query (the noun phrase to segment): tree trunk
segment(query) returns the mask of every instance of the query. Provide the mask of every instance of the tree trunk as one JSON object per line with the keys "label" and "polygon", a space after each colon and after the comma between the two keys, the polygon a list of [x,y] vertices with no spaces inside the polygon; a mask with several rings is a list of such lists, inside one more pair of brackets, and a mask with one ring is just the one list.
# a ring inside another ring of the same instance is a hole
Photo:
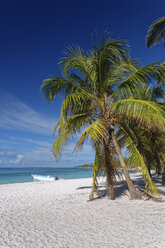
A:
{"label": "tree trunk", "polygon": [[126,180],[130,195],[130,199],[132,200],[137,199],[142,199],[142,198],[140,194],[136,189],[133,184],[131,180],[123,158],[120,148],[118,144],[115,136],[113,131],[112,130],[111,137],[112,135],[112,139],[114,146],[114,147],[118,156],[122,169]]}
{"label": "tree trunk", "polygon": [[159,153],[161,167],[162,171],[162,185],[165,186],[165,163],[161,155]]}
{"label": "tree trunk", "polygon": [[103,148],[104,160],[105,166],[104,164],[106,176],[106,189],[108,197],[110,197],[111,200],[115,200],[114,183],[114,170],[112,158],[112,154],[110,152],[109,147],[105,142],[104,140],[103,143]]}
{"label": "tree trunk", "polygon": [[154,155],[157,166],[156,169],[156,174],[160,175],[161,173],[161,163],[159,153],[157,147],[155,143],[155,139],[154,134],[152,134],[151,139],[152,144],[151,142],[151,148]]}
{"label": "tree trunk", "polygon": [[152,178],[151,172],[151,168],[150,161],[147,162],[147,167],[150,177]]}
{"label": "tree trunk", "polygon": [[143,160],[145,163],[149,174],[152,179],[151,170],[151,163],[150,158],[146,158],[146,156],[143,156]]}
{"label": "tree trunk", "polygon": [[115,200],[114,184],[114,178],[110,171],[109,170],[108,166],[107,165],[106,172],[106,186],[108,198],[109,196],[111,200]]}
{"label": "tree trunk", "polygon": [[162,185],[165,186],[165,163],[162,167]]}

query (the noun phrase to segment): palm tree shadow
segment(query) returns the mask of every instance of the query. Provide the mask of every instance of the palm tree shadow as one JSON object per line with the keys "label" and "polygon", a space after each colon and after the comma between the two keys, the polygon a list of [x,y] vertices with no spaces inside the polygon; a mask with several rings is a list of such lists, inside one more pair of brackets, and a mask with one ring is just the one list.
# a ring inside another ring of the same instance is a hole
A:
{"label": "palm tree shadow", "polygon": [[[142,192],[143,194],[145,190],[145,181],[142,176],[137,176],[136,178],[132,180],[132,181],[136,188],[137,186],[138,190]],[[154,174],[153,173],[152,178],[153,182],[155,183],[157,187],[161,187],[162,185],[161,178],[158,176],[160,175]],[[160,193],[163,195],[165,195],[165,194],[164,190],[161,190],[161,188],[159,188]]]}
{"label": "palm tree shadow", "polygon": [[[117,182],[115,185],[115,194],[116,198],[120,197],[124,195],[129,195],[127,185],[123,182]],[[106,197],[107,196],[108,196],[107,192],[105,188],[105,184],[101,184],[103,185],[99,185],[98,188],[98,196],[95,197],[94,200]],[[92,187],[90,186],[84,186],[82,187],[78,187],[77,190],[88,189],[92,189]]]}
{"label": "palm tree shadow", "polygon": [[[127,195],[129,196],[128,189],[126,184],[122,182],[118,182],[120,183],[116,183],[115,186],[114,190],[115,192],[115,197],[117,198]],[[107,196],[109,196],[105,188],[103,191],[102,189],[99,189],[99,194],[101,195],[94,198],[97,199],[103,198]]]}
{"label": "palm tree shadow", "polygon": [[[119,181],[115,183],[115,189],[114,187],[115,193],[115,197],[118,198],[119,198],[126,195],[129,196],[129,193],[128,188],[126,183],[122,181]],[[142,195],[144,194],[145,190],[145,182],[142,176],[136,176],[132,181],[134,185]],[[109,195],[107,193],[107,192],[105,188],[105,183],[101,183],[103,184],[99,184],[98,189],[98,195],[94,197],[93,201],[94,200],[104,198]],[[152,175],[152,179],[157,186],[161,186],[161,179],[156,175]],[[86,189],[90,189],[93,187],[89,186],[83,186],[85,187],[80,187],[76,189],[78,190]],[[159,189],[160,193],[164,195],[165,195],[165,193],[163,190]]]}
{"label": "palm tree shadow", "polygon": [[128,195],[129,197],[128,188],[125,182],[121,181],[120,182],[116,182],[115,187],[115,194],[116,198],[118,198],[122,196],[127,195]]}

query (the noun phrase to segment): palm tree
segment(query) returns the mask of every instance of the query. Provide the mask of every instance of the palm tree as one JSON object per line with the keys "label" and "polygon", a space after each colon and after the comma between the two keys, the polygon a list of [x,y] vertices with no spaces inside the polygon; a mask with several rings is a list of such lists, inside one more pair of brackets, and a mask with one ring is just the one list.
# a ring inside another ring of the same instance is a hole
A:
{"label": "palm tree", "polygon": [[[142,125],[135,120],[133,121],[128,123],[124,122],[123,125],[125,125],[127,130],[127,131],[133,139],[134,143],[136,146],[147,166],[148,171],[151,177],[150,170],[150,168],[156,167],[157,171],[159,172],[162,167],[162,185],[164,185],[165,181],[165,166],[164,157],[165,141],[165,137],[164,130],[158,128],[154,128],[149,126],[146,129],[146,126]],[[147,89],[146,86],[140,87],[134,92],[134,97],[137,99],[145,100],[149,101],[153,101],[161,105],[163,104],[164,92],[164,90],[162,86],[158,84],[154,87],[151,88],[151,84]],[[117,134],[118,136],[120,145],[124,146],[126,144],[127,138],[125,133],[120,129]],[[130,161],[131,157],[131,155],[129,159]],[[137,167],[138,163],[136,163]],[[159,101],[162,100],[161,102]]]}
{"label": "palm tree", "polygon": [[[153,128],[152,130],[146,129],[143,133],[147,138],[149,146],[150,146],[151,153],[149,154],[152,154],[151,159],[148,154],[148,160],[146,155],[146,158],[147,162],[150,168],[150,164],[153,164],[153,161],[155,161],[156,168],[159,174],[161,169],[162,169],[162,185],[165,185],[165,164],[164,160],[165,142],[165,137],[164,130],[161,130],[157,128]],[[151,89],[151,87],[148,87],[148,89],[142,91],[147,93],[145,93],[145,98],[155,102],[160,105],[164,105],[164,98],[165,96],[164,91],[164,87],[159,83],[161,82],[157,82],[157,85]]]}
{"label": "palm tree", "polygon": [[151,25],[150,25],[146,39],[147,39],[147,46],[148,48],[158,43],[162,42],[164,45],[165,47],[165,17],[162,17],[157,20]]}
{"label": "palm tree", "polygon": [[[145,123],[150,123],[150,125],[157,125],[164,127],[165,121],[164,116],[164,111],[160,106],[155,103],[151,103],[147,101],[140,101],[127,96],[132,92],[134,88],[149,81],[153,78],[157,79],[162,77],[164,70],[163,66],[155,63],[139,69],[139,66],[136,60],[131,60],[128,55],[128,48],[125,42],[121,40],[112,40],[108,35],[104,35],[101,41],[97,40],[94,44],[94,48],[86,54],[80,47],[69,47],[65,52],[65,57],[62,58],[61,63],[64,77],[56,77],[45,80],[42,88],[49,102],[52,102],[55,97],[60,93],[64,93],[65,97],[62,106],[60,119],[56,126],[55,131],[58,131],[58,137],[52,146],[56,159],[61,152],[64,144],[69,138],[82,131],[82,128],[86,128],[78,140],[76,146],[77,151],[89,137],[95,150],[95,165],[97,164],[94,178],[96,179],[97,173],[101,167],[105,170],[107,181],[107,186],[111,199],[115,199],[114,190],[114,183],[115,169],[113,161],[114,153],[117,154],[126,179],[131,199],[137,199],[141,198],[140,194],[136,190],[130,178],[119,146],[115,134],[116,128],[120,128],[120,122],[126,117],[129,119],[136,119]],[[145,116],[145,111],[148,111],[149,115]],[[94,187],[97,186],[93,182]]]}

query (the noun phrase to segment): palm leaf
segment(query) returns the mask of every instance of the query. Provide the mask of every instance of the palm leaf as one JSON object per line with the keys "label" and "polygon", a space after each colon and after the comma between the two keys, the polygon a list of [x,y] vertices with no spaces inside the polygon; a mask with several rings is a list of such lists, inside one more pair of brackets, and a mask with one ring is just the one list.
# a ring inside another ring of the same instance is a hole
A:
{"label": "palm leaf", "polygon": [[127,99],[119,100],[113,103],[113,111],[119,114],[120,115],[127,117],[129,119],[134,119],[151,126],[155,126],[159,128],[164,128],[165,126],[165,108],[156,103],[149,101],[142,100],[131,98]]}
{"label": "palm leaf", "polygon": [[138,70],[137,70],[131,75],[123,82],[118,86],[114,93],[114,96],[123,97],[133,94],[134,91],[136,87],[138,87],[141,85],[149,83],[150,81],[154,79],[158,81],[159,80],[160,80],[164,81],[165,69],[165,67],[162,65],[157,64],[159,63],[153,63],[151,64],[146,66]]}
{"label": "palm leaf", "polygon": [[90,122],[91,122],[91,118],[88,114],[84,113],[85,114],[80,114],[72,116],[66,117],[65,124],[64,126],[59,119],[59,121],[57,123],[54,130],[54,135],[58,128],[58,136],[56,140],[53,145],[53,151],[56,158],[57,160],[58,155],[60,155],[62,151],[63,147],[63,146],[69,138],[74,137],[72,136],[79,132],[80,132],[80,130]]}
{"label": "palm leaf", "polygon": [[69,70],[71,70],[76,69],[80,71],[84,77],[88,79],[88,81],[92,83],[93,82],[93,78],[91,77],[91,73],[87,64],[87,58],[85,55],[84,51],[78,46],[69,46],[64,52],[64,54],[65,56],[61,58],[60,64],[61,64],[64,75],[67,77]]}
{"label": "palm leaf", "polygon": [[107,132],[104,126],[104,121],[101,119],[99,119],[97,120],[88,127],[82,134],[78,140],[75,147],[75,150],[79,150],[83,145],[86,139],[87,140],[90,136],[90,138],[94,145],[98,144],[100,144],[98,143],[102,141],[102,138],[106,138]]}
{"label": "palm leaf", "polygon": [[61,120],[67,116],[67,114],[75,113],[79,114],[85,112],[87,112],[87,110],[90,105],[92,99],[92,95],[82,90],[78,91],[77,91],[69,95],[64,99],[61,109]]}
{"label": "palm leaf", "polygon": [[161,17],[163,18],[160,18],[153,23],[149,28],[148,33],[146,38],[147,40],[147,47],[151,47],[151,46],[161,42],[163,42],[165,46],[165,17]]}
{"label": "palm leaf", "polygon": [[140,168],[144,177],[146,181],[146,189],[152,193],[153,194],[157,194],[158,192],[158,190],[156,186],[153,182],[150,176],[147,168],[143,160],[141,155],[136,147],[134,143],[128,134],[127,133],[126,146],[129,153],[129,162]]}
{"label": "palm leaf", "polygon": [[46,98],[49,102],[52,102],[53,100],[57,95],[62,93],[65,96],[71,93],[72,92],[74,87],[77,88],[79,88],[75,85],[74,81],[69,81],[64,79],[60,77],[55,77],[53,78],[49,78],[43,81],[45,82],[41,85],[41,90],[44,94]]}
{"label": "palm leaf", "polygon": [[54,154],[56,159],[58,159],[58,157],[61,153],[63,149],[64,144],[65,144],[68,139],[68,135],[67,133],[63,133],[59,135],[53,144],[53,148],[52,146],[53,152]]}
{"label": "palm leaf", "polygon": [[94,194],[95,192],[98,196],[99,194],[98,187],[98,183],[97,178],[101,165],[102,161],[102,157],[100,152],[100,148],[99,145],[96,145],[95,150],[95,157],[93,171],[93,176],[92,187],[91,192],[89,198],[91,200],[93,200]]}

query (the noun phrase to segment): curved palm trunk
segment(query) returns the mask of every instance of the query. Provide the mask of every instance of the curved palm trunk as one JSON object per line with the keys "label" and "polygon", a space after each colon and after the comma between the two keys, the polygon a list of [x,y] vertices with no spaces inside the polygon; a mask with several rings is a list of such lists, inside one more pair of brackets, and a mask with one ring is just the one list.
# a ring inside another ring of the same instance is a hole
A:
{"label": "curved palm trunk", "polygon": [[149,174],[152,179],[151,170],[151,162],[149,156],[147,159],[146,156],[143,156],[143,160],[145,163]]}
{"label": "curved palm trunk", "polygon": [[89,196],[89,200],[92,201],[94,198],[94,192],[96,192],[99,196],[99,193],[97,187],[97,178],[98,168],[94,167],[93,172],[93,179],[91,192]]}
{"label": "curved palm trunk", "polygon": [[127,169],[122,155],[121,152],[120,148],[118,144],[115,136],[113,130],[111,134],[111,135],[114,147],[118,156],[123,172],[127,183],[130,195],[130,199],[132,200],[137,199],[142,199],[141,195],[140,194],[136,189],[133,184],[131,180]]}
{"label": "curved palm trunk", "polygon": [[151,165],[149,160],[147,163],[147,169],[151,178],[152,178],[151,171]]}

